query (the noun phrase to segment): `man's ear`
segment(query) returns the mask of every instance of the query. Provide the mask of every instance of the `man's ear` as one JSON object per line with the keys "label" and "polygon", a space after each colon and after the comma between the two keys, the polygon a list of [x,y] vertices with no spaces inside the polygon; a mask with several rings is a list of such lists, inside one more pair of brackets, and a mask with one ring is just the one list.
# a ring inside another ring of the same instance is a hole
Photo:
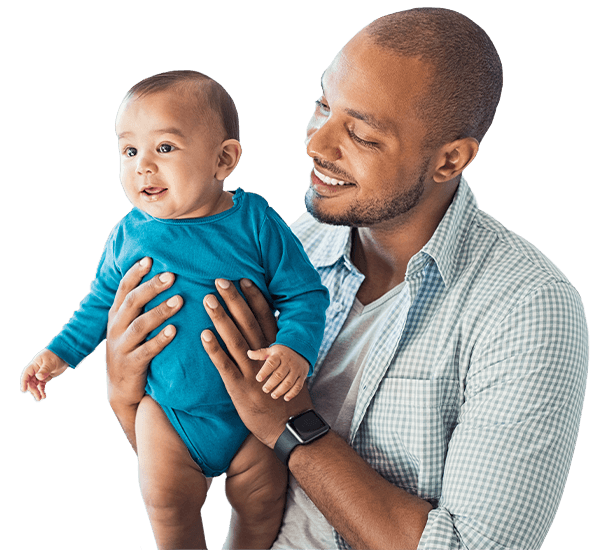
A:
{"label": "man's ear", "polygon": [[479,143],[475,138],[467,137],[448,143],[441,148],[438,154],[436,166],[433,179],[436,183],[443,183],[449,181],[462,173],[463,170],[470,164],[477,154],[479,147]]}
{"label": "man's ear", "polygon": [[215,177],[218,181],[223,181],[226,177],[230,175],[237,165],[240,159],[242,153],[242,149],[239,141],[235,139],[227,139],[220,146],[219,157]]}

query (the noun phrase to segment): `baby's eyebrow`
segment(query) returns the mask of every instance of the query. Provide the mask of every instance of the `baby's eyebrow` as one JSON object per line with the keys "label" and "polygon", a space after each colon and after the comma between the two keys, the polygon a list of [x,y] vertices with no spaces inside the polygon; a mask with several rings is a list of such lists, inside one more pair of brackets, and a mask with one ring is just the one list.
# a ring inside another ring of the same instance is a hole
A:
{"label": "baby's eyebrow", "polygon": [[[171,127],[169,128],[165,128],[154,130],[152,134],[171,134],[179,136],[183,138],[186,138],[185,134],[182,131],[175,127]],[[118,139],[121,139],[130,135],[132,135],[132,132],[126,131],[117,135]]]}
{"label": "baby's eyebrow", "polygon": [[181,137],[184,138],[186,137],[183,132],[179,129],[175,127],[171,127],[169,128],[165,128],[156,130],[155,129],[153,133],[158,134],[173,134]]}

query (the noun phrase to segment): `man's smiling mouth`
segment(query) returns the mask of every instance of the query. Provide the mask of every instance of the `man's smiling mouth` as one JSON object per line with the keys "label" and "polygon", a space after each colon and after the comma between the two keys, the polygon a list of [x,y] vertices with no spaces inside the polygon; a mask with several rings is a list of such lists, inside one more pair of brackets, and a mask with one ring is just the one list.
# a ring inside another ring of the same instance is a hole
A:
{"label": "man's smiling mouth", "polygon": [[335,179],[318,172],[316,168],[314,168],[314,173],[319,180],[325,184],[334,186],[336,185],[340,186],[345,185],[354,185],[349,182],[344,181]]}

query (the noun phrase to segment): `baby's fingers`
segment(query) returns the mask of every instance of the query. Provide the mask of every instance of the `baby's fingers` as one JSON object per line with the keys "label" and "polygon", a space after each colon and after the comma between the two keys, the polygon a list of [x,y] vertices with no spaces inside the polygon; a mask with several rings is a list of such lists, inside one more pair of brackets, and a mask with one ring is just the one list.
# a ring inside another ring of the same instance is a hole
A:
{"label": "baby's fingers", "polygon": [[28,390],[32,394],[36,401],[40,401],[46,397],[44,390],[45,383],[38,381],[35,376],[31,376],[28,380],[25,381],[25,389],[22,390],[24,391]]}
{"label": "baby's fingers", "polygon": [[254,350],[248,350],[247,354],[250,359],[259,361],[262,360],[266,360],[269,356],[269,350],[266,348],[260,348],[262,349]]}
{"label": "baby's fingers", "polygon": [[[298,394],[303,385],[303,381],[299,388],[297,386],[297,381],[300,379],[296,373],[290,372],[278,386],[272,391],[271,396],[273,399],[277,399],[286,394],[288,396],[290,392],[293,397]],[[289,401],[292,397],[285,397],[285,401]]]}
{"label": "baby's fingers", "polygon": [[262,367],[256,376],[256,380],[260,382],[264,380],[278,369],[281,363],[280,359],[276,356],[272,356],[267,359]]}
{"label": "baby's fingers", "polygon": [[272,397],[276,399],[282,395],[292,387],[295,380],[290,374],[290,368],[286,365],[282,365],[272,373],[262,388],[265,393],[269,393],[272,392]]}
{"label": "baby's fingers", "polygon": [[285,394],[284,399],[285,401],[289,401],[299,394],[304,385],[304,381],[305,379],[301,377],[299,377],[295,382],[292,388]]}

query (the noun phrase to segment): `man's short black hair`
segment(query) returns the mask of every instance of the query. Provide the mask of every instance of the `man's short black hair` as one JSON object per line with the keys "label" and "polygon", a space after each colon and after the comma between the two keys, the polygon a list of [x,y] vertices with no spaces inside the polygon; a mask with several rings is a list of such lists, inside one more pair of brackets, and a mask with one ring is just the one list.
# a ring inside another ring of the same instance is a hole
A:
{"label": "man's short black hair", "polygon": [[371,41],[377,45],[402,56],[419,58],[432,67],[433,74],[428,93],[417,105],[418,114],[428,127],[426,146],[439,146],[460,138],[473,137],[480,143],[491,124],[501,95],[503,78],[501,61],[491,40],[480,27],[464,15],[451,10],[439,8],[417,8],[392,14],[379,18],[364,29]]}
{"label": "man's short black hair", "polygon": [[132,87],[125,96],[124,101],[134,97],[140,97],[177,87],[184,93],[190,94],[192,98],[196,100],[198,115],[205,120],[208,120],[207,113],[207,108],[211,109],[222,123],[226,137],[223,139],[234,139],[239,140],[239,122],[236,107],[231,97],[221,85],[206,75],[192,70],[176,70],[162,73],[146,78]]}

